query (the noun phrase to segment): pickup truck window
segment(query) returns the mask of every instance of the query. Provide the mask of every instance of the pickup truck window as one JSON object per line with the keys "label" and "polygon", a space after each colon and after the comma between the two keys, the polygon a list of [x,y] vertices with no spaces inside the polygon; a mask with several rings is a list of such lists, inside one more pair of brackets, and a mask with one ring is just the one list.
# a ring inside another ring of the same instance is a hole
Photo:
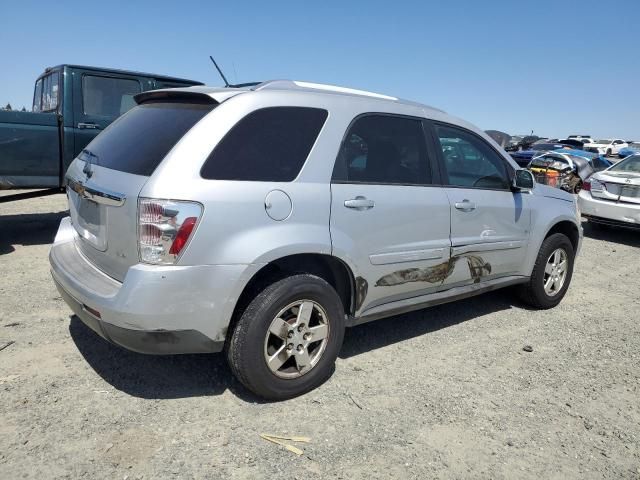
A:
{"label": "pickup truck window", "polygon": [[57,110],[59,102],[59,74],[57,71],[39,79],[36,83],[34,94],[33,108],[31,109],[35,112],[51,112]]}
{"label": "pickup truck window", "polygon": [[83,96],[83,110],[86,115],[91,115],[115,118],[126,112],[135,106],[134,96],[142,91],[138,80],[97,76],[93,75],[85,75],[82,82]]}

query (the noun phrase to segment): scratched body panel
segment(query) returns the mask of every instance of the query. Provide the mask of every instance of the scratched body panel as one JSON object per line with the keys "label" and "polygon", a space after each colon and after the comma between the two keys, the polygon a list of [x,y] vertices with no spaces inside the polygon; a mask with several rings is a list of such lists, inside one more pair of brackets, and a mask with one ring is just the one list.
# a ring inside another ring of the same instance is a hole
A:
{"label": "scratched body panel", "polygon": [[[449,238],[450,222],[450,206],[444,191],[441,187],[390,185],[332,184],[332,205],[331,230],[334,254],[342,258],[347,258],[349,263],[358,267],[358,279],[356,304],[358,312],[389,298],[401,299],[429,293],[439,286],[428,282],[399,282],[381,289],[376,283],[381,278],[401,270],[434,268],[449,261],[451,247]],[[375,207],[365,211],[361,211],[345,208],[344,201],[361,195],[375,201]]]}

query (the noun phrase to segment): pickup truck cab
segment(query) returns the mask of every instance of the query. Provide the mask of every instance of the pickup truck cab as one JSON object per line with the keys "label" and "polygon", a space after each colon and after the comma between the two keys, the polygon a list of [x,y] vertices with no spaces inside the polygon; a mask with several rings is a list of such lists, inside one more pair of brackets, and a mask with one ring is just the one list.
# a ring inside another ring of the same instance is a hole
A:
{"label": "pickup truck cab", "polygon": [[119,116],[135,106],[134,96],[144,91],[177,87],[185,87],[203,84],[196,81],[153,74],[75,65],[60,65],[46,69],[35,82],[32,112],[0,111],[0,189],[53,188],[58,189],[64,186],[64,176],[68,166],[89,142]]}

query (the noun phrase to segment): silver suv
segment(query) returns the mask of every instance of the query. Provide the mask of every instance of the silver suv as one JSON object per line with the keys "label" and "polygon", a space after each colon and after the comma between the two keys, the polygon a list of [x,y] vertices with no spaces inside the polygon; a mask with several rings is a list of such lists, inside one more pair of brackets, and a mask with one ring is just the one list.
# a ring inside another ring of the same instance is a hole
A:
{"label": "silver suv", "polygon": [[519,169],[510,157],[479,129],[438,109],[380,94],[304,82],[270,81],[251,88],[185,88],[141,93],[135,98],[138,105],[100,134],[71,164],[67,177],[70,217],[63,219],[50,253],[52,276],[63,298],[82,321],[105,339],[137,352],[163,354],[225,351],[233,372],[248,389],[265,398],[281,399],[299,395],[321,384],[330,376],[347,327],[516,284],[524,300],[539,309],[557,306],[567,291],[582,235],[576,203],[570,193],[535,183],[530,172]]}

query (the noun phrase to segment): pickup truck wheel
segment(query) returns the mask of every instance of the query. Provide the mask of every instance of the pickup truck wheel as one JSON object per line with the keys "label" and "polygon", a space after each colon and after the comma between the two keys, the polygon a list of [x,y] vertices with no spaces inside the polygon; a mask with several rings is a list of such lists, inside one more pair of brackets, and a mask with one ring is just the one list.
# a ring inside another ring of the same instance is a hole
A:
{"label": "pickup truck wheel", "polygon": [[272,400],[282,400],[300,395],[320,385],[330,377],[344,337],[344,313],[341,299],[333,288],[322,278],[307,274],[296,274],[273,283],[262,290],[250,303],[239,318],[228,344],[227,359],[234,374],[242,384],[258,396]]}
{"label": "pickup truck wheel", "polygon": [[520,298],[526,303],[538,309],[546,309],[554,307],[560,303],[566,293],[572,277],[574,261],[574,252],[572,244],[567,236],[557,232],[544,240],[538,254],[529,282],[519,287]]}

